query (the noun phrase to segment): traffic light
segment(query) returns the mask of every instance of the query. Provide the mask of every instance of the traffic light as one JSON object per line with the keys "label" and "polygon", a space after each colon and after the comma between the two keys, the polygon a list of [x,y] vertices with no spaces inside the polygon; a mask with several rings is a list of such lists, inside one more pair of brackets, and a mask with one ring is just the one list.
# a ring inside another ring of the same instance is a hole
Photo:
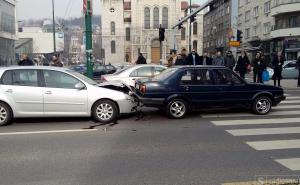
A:
{"label": "traffic light", "polygon": [[181,24],[178,25],[178,30],[182,29],[183,27],[183,25]]}
{"label": "traffic light", "polygon": [[165,40],[165,28],[159,28],[159,41],[162,42]]}
{"label": "traffic light", "polygon": [[193,22],[196,20],[196,15],[192,15],[190,18],[190,21]]}
{"label": "traffic light", "polygon": [[242,42],[242,41],[243,35],[242,37],[243,33],[241,30],[237,30],[237,41]]}

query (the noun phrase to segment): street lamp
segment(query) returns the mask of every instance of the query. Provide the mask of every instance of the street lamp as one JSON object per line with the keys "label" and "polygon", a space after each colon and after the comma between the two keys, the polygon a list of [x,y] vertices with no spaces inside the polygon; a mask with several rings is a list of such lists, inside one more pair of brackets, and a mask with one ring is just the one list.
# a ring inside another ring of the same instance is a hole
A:
{"label": "street lamp", "polygon": [[54,46],[53,44],[54,52],[55,54],[56,52],[56,41],[55,34],[56,36],[55,29],[55,13],[54,4],[54,0],[52,0],[52,8],[53,22],[53,42]]}

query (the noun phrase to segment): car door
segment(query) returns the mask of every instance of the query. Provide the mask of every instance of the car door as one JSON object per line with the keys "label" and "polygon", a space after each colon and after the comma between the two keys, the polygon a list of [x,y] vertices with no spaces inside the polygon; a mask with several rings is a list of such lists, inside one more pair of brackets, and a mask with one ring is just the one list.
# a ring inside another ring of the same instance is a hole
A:
{"label": "car door", "polygon": [[85,115],[88,113],[87,106],[88,97],[87,88],[78,89],[74,86],[79,85],[85,87],[85,86],[81,81],[74,77],[64,72],[51,70],[43,70],[43,74],[45,85],[43,92],[44,100],[44,111],[46,116],[60,116],[58,115],[65,116],[63,115],[72,116],[78,116]]}
{"label": "car door", "polygon": [[292,61],[288,63],[284,66],[283,65],[282,77],[286,79],[293,79],[298,78],[298,73],[299,75],[298,69],[296,67],[296,61]]}
{"label": "car door", "polygon": [[6,96],[14,105],[14,107],[18,114],[22,116],[43,116],[43,89],[40,84],[38,78],[39,78],[39,74],[38,70],[32,69],[17,69],[15,70],[10,70],[5,72],[2,77],[2,82],[1,87],[2,91]]}
{"label": "car door", "polygon": [[200,68],[196,68],[194,69],[189,69],[183,70],[179,76],[179,90],[182,95],[191,102],[193,108],[201,108],[216,105],[216,102],[218,102],[218,95],[219,91],[214,84],[214,82],[212,70],[208,69]]}
{"label": "car door", "polygon": [[251,90],[244,81],[243,81],[234,73],[231,70],[227,69],[214,69],[214,76],[216,85],[219,90],[219,102],[221,105],[230,106],[236,104],[243,104],[247,103],[252,96]]}

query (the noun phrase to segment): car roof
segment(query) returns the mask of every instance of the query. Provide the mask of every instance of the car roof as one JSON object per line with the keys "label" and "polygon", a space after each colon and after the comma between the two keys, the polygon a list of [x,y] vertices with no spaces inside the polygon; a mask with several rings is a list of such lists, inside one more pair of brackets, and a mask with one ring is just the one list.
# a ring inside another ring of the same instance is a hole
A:
{"label": "car roof", "polygon": [[203,68],[208,69],[206,68],[215,69],[228,69],[227,67],[223,66],[219,66],[205,65],[195,65],[197,66],[193,65],[186,65],[184,66],[173,66],[172,68],[184,69],[189,68],[199,68],[199,69]]}
{"label": "car roof", "polygon": [[0,67],[0,72],[6,71],[9,70],[27,69],[34,69],[39,70],[37,69],[44,70],[51,70],[62,71],[66,71],[70,70],[70,69],[62,67],[46,66],[10,66],[8,67]]}

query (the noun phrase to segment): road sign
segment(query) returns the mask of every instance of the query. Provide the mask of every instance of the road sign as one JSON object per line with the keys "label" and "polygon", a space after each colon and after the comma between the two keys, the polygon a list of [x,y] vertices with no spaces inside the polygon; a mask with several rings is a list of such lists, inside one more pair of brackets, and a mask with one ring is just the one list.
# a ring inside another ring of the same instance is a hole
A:
{"label": "road sign", "polygon": [[242,44],[238,41],[229,41],[229,46],[234,47],[238,47]]}

